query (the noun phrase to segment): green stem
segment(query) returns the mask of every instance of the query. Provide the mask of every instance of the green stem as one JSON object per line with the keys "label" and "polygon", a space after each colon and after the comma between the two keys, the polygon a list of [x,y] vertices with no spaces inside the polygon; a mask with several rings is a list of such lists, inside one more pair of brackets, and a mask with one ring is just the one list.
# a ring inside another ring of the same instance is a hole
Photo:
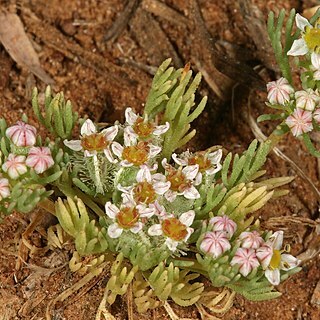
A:
{"label": "green stem", "polygon": [[303,139],[306,146],[310,153],[311,154],[316,157],[318,158],[320,157],[320,153],[314,146],[308,134],[304,133],[306,134],[303,134]]}

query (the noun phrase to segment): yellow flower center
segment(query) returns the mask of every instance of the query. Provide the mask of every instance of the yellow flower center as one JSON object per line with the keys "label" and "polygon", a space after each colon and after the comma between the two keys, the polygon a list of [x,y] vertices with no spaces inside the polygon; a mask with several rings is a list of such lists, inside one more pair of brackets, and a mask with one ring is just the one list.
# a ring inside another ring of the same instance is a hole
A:
{"label": "yellow flower center", "polygon": [[168,174],[167,179],[171,184],[170,189],[174,191],[182,192],[189,187],[191,183],[182,172],[180,169],[176,170],[174,169],[170,169]]}
{"label": "yellow flower center", "polygon": [[153,123],[146,121],[142,120],[144,119],[140,117],[141,118],[138,118],[133,126],[133,129],[140,138],[146,138],[150,136],[153,133],[155,125]]}
{"label": "yellow flower center", "polygon": [[165,235],[170,238],[176,241],[180,241],[184,239],[187,235],[187,227],[176,218],[170,218],[165,220],[162,223],[162,230],[164,234]]}
{"label": "yellow flower center", "polygon": [[203,172],[211,167],[211,163],[207,158],[205,154],[206,153],[200,152],[196,154],[193,157],[188,159],[188,165],[194,165],[198,164],[199,166],[199,171]]}
{"label": "yellow flower center", "polygon": [[273,250],[273,255],[270,262],[269,266],[272,270],[277,269],[279,268],[281,260],[281,251],[279,250]]}
{"label": "yellow flower center", "polygon": [[133,227],[135,225],[139,218],[139,213],[137,209],[135,208],[126,207],[122,209],[121,209],[116,218],[118,224],[124,229],[129,229]]}
{"label": "yellow flower center", "polygon": [[81,145],[84,150],[93,151],[102,151],[107,148],[110,143],[105,137],[104,134],[98,133],[94,133],[94,134],[83,136],[81,140]]}
{"label": "yellow flower center", "polygon": [[124,159],[137,166],[139,166],[146,162],[148,160],[149,150],[148,144],[144,142],[140,141],[136,146],[129,146],[124,148],[122,155],[123,159]]}
{"label": "yellow flower center", "polygon": [[306,29],[305,36],[304,34],[304,39],[309,49],[318,53],[320,49],[320,29],[316,28],[311,28],[307,26]]}
{"label": "yellow flower center", "polygon": [[139,183],[138,183],[133,190],[134,196],[135,201],[138,202],[149,204],[154,202],[156,199],[156,194],[154,189],[152,185],[146,181],[144,181]]}

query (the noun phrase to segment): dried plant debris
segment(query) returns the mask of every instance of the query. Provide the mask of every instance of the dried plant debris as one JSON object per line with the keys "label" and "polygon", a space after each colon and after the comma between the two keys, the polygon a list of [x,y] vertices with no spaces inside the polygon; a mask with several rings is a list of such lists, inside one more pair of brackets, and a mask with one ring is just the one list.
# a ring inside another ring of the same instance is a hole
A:
{"label": "dried plant debris", "polygon": [[54,80],[47,74],[41,66],[38,56],[25,32],[24,27],[18,15],[1,10],[0,15],[0,40],[3,45],[14,61],[20,65],[25,67],[31,72],[47,84],[53,84]]}

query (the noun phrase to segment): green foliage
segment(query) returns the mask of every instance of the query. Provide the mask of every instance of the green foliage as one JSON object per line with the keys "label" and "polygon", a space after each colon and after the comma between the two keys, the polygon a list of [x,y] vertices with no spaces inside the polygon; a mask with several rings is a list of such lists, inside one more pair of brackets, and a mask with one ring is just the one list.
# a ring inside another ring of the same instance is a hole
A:
{"label": "green foliage", "polygon": [[108,249],[108,244],[106,232],[105,228],[100,228],[96,226],[96,222],[94,219],[90,219],[87,209],[83,202],[77,198],[74,200],[68,197],[64,202],[60,197],[55,204],[55,212],[60,224],[68,234],[75,238],[75,243],[77,251],[82,255],[104,252]]}
{"label": "green foliage", "polygon": [[154,78],[150,92],[148,96],[145,108],[145,112],[148,116],[153,117],[159,113],[164,111],[162,123],[168,122],[170,126],[169,130],[164,135],[164,143],[161,158],[165,158],[170,159],[173,152],[178,148],[183,146],[195,136],[196,130],[190,131],[190,123],[198,117],[204,109],[208,97],[203,98],[197,107],[195,107],[195,92],[201,81],[201,75],[199,72],[191,81],[192,73],[188,65],[183,69],[175,70],[172,67],[168,68],[169,64],[172,60],[168,59],[160,66]]}
{"label": "green foliage", "polygon": [[49,131],[57,137],[59,137],[62,139],[68,139],[71,137],[72,131],[76,122],[78,118],[78,114],[72,110],[72,106],[70,101],[65,101],[63,92],[61,92],[52,97],[52,95],[50,86],[47,86],[45,93],[45,98],[44,107],[41,111],[38,100],[38,92],[37,88],[34,88],[32,98],[32,104],[34,112],[38,119],[40,123],[44,125]]}

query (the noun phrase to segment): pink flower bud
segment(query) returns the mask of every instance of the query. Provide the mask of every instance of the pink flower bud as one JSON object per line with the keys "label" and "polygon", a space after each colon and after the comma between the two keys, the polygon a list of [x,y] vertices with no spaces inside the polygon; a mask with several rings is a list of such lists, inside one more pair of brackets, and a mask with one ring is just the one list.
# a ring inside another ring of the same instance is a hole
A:
{"label": "pink flower bud", "polygon": [[239,272],[245,277],[255,268],[259,266],[259,262],[255,253],[255,250],[246,248],[238,248],[233,258],[230,263],[232,265],[238,264],[240,267]]}
{"label": "pink flower bud", "polygon": [[225,231],[229,239],[230,238],[231,238],[236,230],[237,228],[237,224],[232,220],[225,215],[221,216],[217,216],[210,219],[209,224],[213,225],[213,231]]}
{"label": "pink flower bud", "polygon": [[16,179],[21,175],[25,174],[27,171],[27,169],[25,161],[25,156],[10,154],[9,155],[6,160],[2,166],[3,171],[7,173],[11,179]]}
{"label": "pink flower bud", "polygon": [[294,91],[293,87],[290,85],[286,79],[282,77],[276,81],[270,82],[267,84],[268,98],[269,102],[272,104],[278,104],[283,105],[290,100],[290,96]]}
{"label": "pink flower bud", "polygon": [[10,194],[9,182],[8,179],[4,178],[1,178],[0,181],[0,200],[4,199],[2,198],[7,198]]}
{"label": "pink flower bud", "polygon": [[310,111],[313,111],[318,104],[320,100],[320,98],[318,94],[318,90],[314,91],[313,90],[309,88],[306,90],[297,91],[295,94],[296,102],[296,107],[299,108]]}
{"label": "pink flower bud", "polygon": [[309,132],[313,130],[312,117],[312,113],[309,111],[304,110],[299,108],[297,108],[285,121],[285,122],[291,130],[292,134],[295,136],[299,136],[305,133]]}
{"label": "pink flower bud", "polygon": [[225,252],[231,248],[231,246],[224,231],[219,231],[215,232],[206,232],[202,241],[200,247],[201,250],[209,255],[211,255],[215,258],[217,258],[223,254]]}
{"label": "pink flower bud", "polygon": [[260,235],[257,231],[252,231],[254,232],[242,232],[239,237],[239,238],[241,241],[241,246],[244,248],[249,248],[256,249],[260,247],[264,241]]}
{"label": "pink flower bud", "polygon": [[52,166],[54,165],[54,161],[51,155],[51,150],[47,147],[32,147],[29,151],[29,152],[28,156],[26,160],[26,165],[34,169],[37,174],[41,174]]}
{"label": "pink flower bud", "polygon": [[7,136],[16,146],[21,147],[27,147],[32,146],[35,144],[36,140],[36,128],[31,125],[24,123],[26,122],[18,121],[16,124],[8,128],[7,127],[6,134]]}

